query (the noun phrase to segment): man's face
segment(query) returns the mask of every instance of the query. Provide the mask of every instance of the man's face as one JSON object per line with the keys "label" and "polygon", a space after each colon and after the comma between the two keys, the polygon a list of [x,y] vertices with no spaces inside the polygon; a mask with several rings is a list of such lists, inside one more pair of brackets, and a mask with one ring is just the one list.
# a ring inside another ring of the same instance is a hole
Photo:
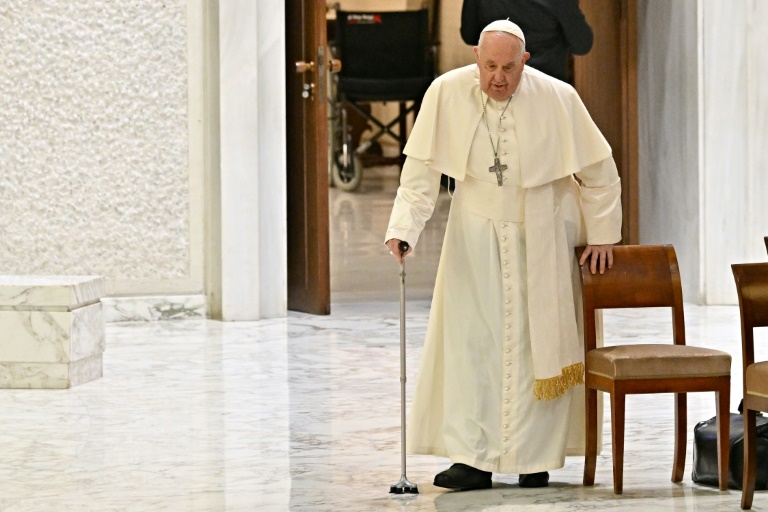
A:
{"label": "man's face", "polygon": [[515,92],[520,82],[525,63],[531,55],[527,52],[521,52],[523,42],[516,37],[505,32],[487,32],[483,34],[480,46],[473,47],[480,73],[480,87],[491,98],[498,101],[507,99]]}

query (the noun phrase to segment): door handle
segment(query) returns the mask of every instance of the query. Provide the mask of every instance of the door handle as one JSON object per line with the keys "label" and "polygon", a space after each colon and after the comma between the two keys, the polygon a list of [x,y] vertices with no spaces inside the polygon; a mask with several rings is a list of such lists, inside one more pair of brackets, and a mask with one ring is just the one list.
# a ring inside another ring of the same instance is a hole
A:
{"label": "door handle", "polygon": [[329,72],[332,73],[339,73],[342,67],[342,61],[338,59],[330,59],[329,64]]}
{"label": "door handle", "polygon": [[310,72],[314,71],[315,65],[314,61],[307,62],[303,61],[297,61],[295,64],[297,73],[303,73]]}

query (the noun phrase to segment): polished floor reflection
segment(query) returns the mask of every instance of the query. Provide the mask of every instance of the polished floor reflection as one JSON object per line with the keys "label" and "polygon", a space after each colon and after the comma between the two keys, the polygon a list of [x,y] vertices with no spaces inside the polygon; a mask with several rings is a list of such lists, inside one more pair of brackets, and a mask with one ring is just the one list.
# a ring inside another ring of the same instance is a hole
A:
{"label": "polished floor reflection", "polygon": [[[348,193],[331,188],[329,199],[331,251],[331,285],[333,302],[356,302],[362,300],[399,300],[399,268],[384,246],[384,237],[399,178],[399,168],[395,166],[366,168],[360,188],[356,193]],[[406,262],[408,298],[427,299],[431,297],[444,230],[450,206],[450,196],[443,190],[438,199],[433,217],[427,224],[413,253]]]}
{"label": "polished floor reflection", "polygon": [[[613,495],[609,448],[598,459],[597,486],[581,487],[582,458],[568,458],[565,468],[552,472],[550,488],[520,489],[515,475],[494,475],[493,489],[462,493],[447,492],[431,485],[433,475],[449,465],[444,458],[408,457],[408,476],[419,485],[421,495],[399,496],[388,495],[389,486],[400,477],[399,438],[399,333],[396,267],[380,243],[397,172],[386,168],[367,177],[359,194],[331,193],[333,238],[334,302],[332,316],[322,317],[291,313],[287,318],[248,323],[225,323],[201,320],[170,322],[108,324],[104,378],[66,391],[0,390],[0,512],[101,511],[396,511],[661,510],[737,511],[741,493],[698,486],[689,480],[692,458],[690,437],[685,478],[681,484],[671,484],[673,399],[665,395],[628,398],[624,495]],[[413,376],[419,360],[429,305],[428,295],[448,199],[441,199],[433,229],[409,265],[408,344],[409,376]],[[734,355],[732,410],[740,393],[738,308],[699,306],[686,307],[689,343],[723,349]],[[607,337],[654,341],[670,339],[669,314],[661,310],[644,310],[606,316]],[[713,394],[691,394],[689,401],[689,428],[714,414]],[[768,494],[756,493],[754,510],[768,510]],[[606,428],[605,444],[610,447],[610,428]]]}

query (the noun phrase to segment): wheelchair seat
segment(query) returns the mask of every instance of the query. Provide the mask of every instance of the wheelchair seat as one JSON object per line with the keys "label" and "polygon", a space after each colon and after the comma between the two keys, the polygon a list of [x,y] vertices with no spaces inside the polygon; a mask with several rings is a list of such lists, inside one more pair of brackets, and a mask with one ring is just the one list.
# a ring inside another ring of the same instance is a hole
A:
{"label": "wheelchair seat", "polygon": [[[362,173],[361,155],[383,135],[388,134],[399,143],[401,153],[406,141],[405,129],[407,116],[412,112],[417,112],[424,94],[434,78],[433,55],[429,32],[429,17],[427,9],[410,11],[354,12],[337,10],[333,50],[342,63],[341,71],[336,76],[332,96],[332,140],[331,171],[333,184],[344,190],[353,190],[359,186]],[[369,140],[355,149],[348,128],[347,109],[351,109],[378,128]],[[397,101],[400,105],[400,113],[395,119],[385,123],[372,116],[368,109],[361,108],[361,103]],[[391,129],[396,125],[400,125],[397,133]],[[405,102],[413,103],[405,109]]]}

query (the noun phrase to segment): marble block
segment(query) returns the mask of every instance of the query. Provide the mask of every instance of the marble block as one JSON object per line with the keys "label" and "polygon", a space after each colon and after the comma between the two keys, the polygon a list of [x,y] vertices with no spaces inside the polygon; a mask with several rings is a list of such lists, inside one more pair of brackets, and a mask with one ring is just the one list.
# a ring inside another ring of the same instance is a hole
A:
{"label": "marble block", "polygon": [[104,278],[96,276],[0,276],[0,388],[63,389],[102,377],[102,357],[105,347],[103,308],[101,298],[105,293]]}

